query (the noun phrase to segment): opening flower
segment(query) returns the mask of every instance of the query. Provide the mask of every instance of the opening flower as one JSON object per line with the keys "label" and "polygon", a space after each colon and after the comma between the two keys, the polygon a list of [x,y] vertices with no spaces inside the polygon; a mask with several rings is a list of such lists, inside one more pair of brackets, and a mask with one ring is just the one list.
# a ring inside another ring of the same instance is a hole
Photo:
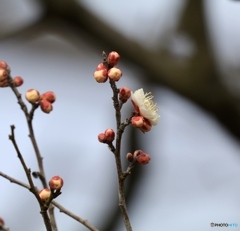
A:
{"label": "opening flower", "polygon": [[151,92],[145,94],[142,88],[137,90],[133,93],[134,92],[131,92],[131,96],[132,102],[133,103],[136,115],[141,116],[142,116],[149,121],[152,126],[153,126],[157,125],[159,117],[157,105],[155,104],[153,100],[154,96],[151,95]]}

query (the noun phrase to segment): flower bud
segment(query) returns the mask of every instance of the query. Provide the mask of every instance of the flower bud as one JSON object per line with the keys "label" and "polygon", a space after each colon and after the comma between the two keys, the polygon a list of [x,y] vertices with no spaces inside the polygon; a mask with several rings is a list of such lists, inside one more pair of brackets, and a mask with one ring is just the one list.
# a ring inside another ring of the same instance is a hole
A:
{"label": "flower bud", "polygon": [[10,74],[5,70],[6,69],[0,68],[0,69],[0,81],[6,80],[8,75]]}
{"label": "flower bud", "polygon": [[52,104],[48,101],[44,99],[40,101],[40,105],[41,109],[43,112],[48,114],[49,113],[53,110],[53,108]]}
{"label": "flower bud", "polygon": [[20,76],[17,76],[13,78],[13,82],[16,87],[18,87],[22,85],[24,81],[23,80]]}
{"label": "flower bud", "polygon": [[55,92],[49,91],[44,93],[40,96],[40,100],[46,100],[51,103],[54,103],[56,99],[56,97],[54,93]]}
{"label": "flower bud", "polygon": [[108,76],[111,80],[116,81],[117,81],[121,78],[122,74],[121,70],[115,67],[114,67],[110,69],[109,68],[108,75]]}
{"label": "flower bud", "polygon": [[115,131],[114,133],[113,129],[107,129],[104,134],[105,134],[106,139],[108,142],[112,142],[114,140],[115,136]]}
{"label": "flower bud", "polygon": [[108,58],[108,65],[111,67],[115,66],[118,62],[120,58],[120,56],[117,52],[113,51],[109,53]]}
{"label": "flower bud", "polygon": [[102,70],[106,69],[105,65],[102,63],[101,63],[97,66],[96,71],[101,70]]}
{"label": "flower bud", "polygon": [[126,157],[129,162],[132,162],[134,158],[133,159],[133,154],[131,153],[127,153]]}
{"label": "flower bud", "polygon": [[99,142],[104,143],[108,142],[107,141],[106,135],[104,133],[100,133],[98,136],[98,138]]}
{"label": "flower bud", "polygon": [[143,126],[144,121],[144,117],[140,116],[134,116],[133,118],[132,116],[131,123],[134,127],[139,128]]}
{"label": "flower bud", "polygon": [[0,220],[0,228],[4,226],[4,221],[1,217]]}
{"label": "flower bud", "polygon": [[63,184],[64,183],[62,178],[58,176],[54,176],[54,178],[53,176],[49,182],[49,187],[53,190],[60,190],[62,188]]}
{"label": "flower bud", "polygon": [[50,189],[46,188],[44,190],[43,188],[40,192],[39,190],[39,196],[42,201],[45,201],[49,199],[51,195],[51,193]]}
{"label": "flower bud", "polygon": [[130,89],[126,87],[123,87],[119,89],[119,98],[124,104],[131,96],[131,90]]}
{"label": "flower bud", "polygon": [[107,69],[101,69],[103,70],[98,70],[94,72],[94,76],[95,80],[99,83],[103,83],[107,81],[108,77],[107,73]]}
{"label": "flower bud", "polygon": [[28,102],[33,103],[37,103],[35,102],[39,101],[40,95],[38,91],[34,89],[30,89],[26,92],[25,96],[28,101]]}
{"label": "flower bud", "polygon": [[1,68],[5,69],[8,73],[9,74],[10,73],[10,69],[9,65],[5,62],[4,61],[0,61],[0,68]]}
{"label": "flower bud", "polygon": [[136,150],[133,155],[133,157],[136,161],[137,162],[140,164],[144,165],[149,163],[151,158],[150,157],[147,153],[145,153],[141,150]]}
{"label": "flower bud", "polygon": [[143,125],[140,127],[140,129],[143,133],[147,132],[151,130],[152,126],[150,122],[150,121],[145,118],[144,119]]}
{"label": "flower bud", "polygon": [[133,118],[132,116],[131,123],[134,127],[138,128],[143,132],[145,133],[146,132],[150,131],[152,127],[152,126],[149,120],[145,118],[142,116],[134,116]]}
{"label": "flower bud", "polygon": [[151,159],[149,155],[147,153],[143,153],[143,152],[139,154],[136,160],[138,163],[144,165],[149,163]]}

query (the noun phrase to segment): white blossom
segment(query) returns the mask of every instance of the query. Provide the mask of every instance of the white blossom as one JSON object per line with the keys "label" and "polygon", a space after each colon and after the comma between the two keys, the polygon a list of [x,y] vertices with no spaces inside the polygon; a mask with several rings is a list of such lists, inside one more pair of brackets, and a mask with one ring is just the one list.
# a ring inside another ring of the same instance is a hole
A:
{"label": "white blossom", "polygon": [[157,125],[159,117],[157,105],[153,102],[153,98],[154,98],[151,94],[151,92],[145,93],[144,95],[144,92],[142,88],[137,90],[133,93],[132,91],[131,94],[131,98],[135,107],[135,111],[136,110],[136,106],[139,113],[139,114],[150,121],[151,125]]}

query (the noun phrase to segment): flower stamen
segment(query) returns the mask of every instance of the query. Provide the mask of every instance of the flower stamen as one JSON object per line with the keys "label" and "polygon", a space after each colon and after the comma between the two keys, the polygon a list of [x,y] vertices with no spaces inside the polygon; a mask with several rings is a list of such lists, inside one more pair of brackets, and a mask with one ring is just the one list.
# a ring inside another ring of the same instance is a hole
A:
{"label": "flower stamen", "polygon": [[144,104],[148,109],[149,110],[153,112],[157,112],[159,111],[159,107],[158,109],[157,104],[155,104],[153,100],[154,96],[153,97],[152,92],[147,92],[146,94],[145,92],[144,99]]}

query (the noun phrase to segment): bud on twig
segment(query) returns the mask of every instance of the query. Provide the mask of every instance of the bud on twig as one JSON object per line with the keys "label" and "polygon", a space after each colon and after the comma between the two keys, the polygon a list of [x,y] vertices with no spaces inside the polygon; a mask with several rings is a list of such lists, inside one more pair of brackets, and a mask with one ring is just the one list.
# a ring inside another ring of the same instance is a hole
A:
{"label": "bud on twig", "polygon": [[46,188],[44,190],[43,188],[40,192],[39,190],[39,196],[42,201],[46,201],[50,198],[51,194],[51,193],[50,189]]}
{"label": "bud on twig", "polygon": [[132,153],[127,153],[126,157],[129,162],[132,162],[134,160],[133,155]]}
{"label": "bud on twig", "polygon": [[53,110],[53,106],[52,105],[49,101],[45,100],[41,100],[40,103],[41,110],[45,113],[47,113],[47,114],[51,112]]}
{"label": "bud on twig", "polygon": [[23,81],[22,77],[18,76],[17,76],[13,78],[13,82],[16,87],[18,87],[22,85],[24,81]]}
{"label": "bud on twig", "polygon": [[106,140],[109,142],[113,142],[113,141],[115,137],[115,133],[113,129],[107,129],[104,134],[105,134]]}
{"label": "bud on twig", "polygon": [[49,182],[49,187],[53,190],[60,190],[62,188],[63,184],[64,183],[62,178],[58,176],[54,176],[54,178],[53,176]]}
{"label": "bud on twig", "polygon": [[103,83],[107,81],[108,77],[107,73],[107,69],[100,69],[102,70],[98,70],[94,72],[94,76],[95,80],[99,83]]}
{"label": "bud on twig", "polygon": [[151,159],[149,155],[150,154],[145,153],[141,150],[136,150],[133,155],[133,156],[137,163],[144,165],[149,163]]}
{"label": "bud on twig", "polygon": [[115,64],[116,66],[120,58],[120,56],[117,52],[113,51],[111,52],[110,52],[108,56],[108,60],[106,61],[108,61],[108,65],[111,67],[115,66]]}
{"label": "bud on twig", "polygon": [[56,99],[56,97],[54,93],[55,92],[49,91],[44,93],[40,96],[40,100],[46,100],[51,103],[54,103]]}
{"label": "bud on twig", "polygon": [[130,89],[126,87],[123,87],[119,89],[119,98],[124,104],[131,96],[131,90]]}
{"label": "bud on twig", "polygon": [[117,81],[121,78],[122,74],[121,70],[115,67],[114,67],[110,69],[109,68],[108,75],[108,76],[111,80],[116,81]]}
{"label": "bud on twig", "polygon": [[33,103],[35,103],[39,101],[40,97],[40,95],[38,91],[34,89],[30,89],[26,92],[25,96],[28,102]]}
{"label": "bud on twig", "polygon": [[104,143],[108,142],[107,141],[106,135],[104,133],[100,133],[98,136],[98,138],[99,142]]}

